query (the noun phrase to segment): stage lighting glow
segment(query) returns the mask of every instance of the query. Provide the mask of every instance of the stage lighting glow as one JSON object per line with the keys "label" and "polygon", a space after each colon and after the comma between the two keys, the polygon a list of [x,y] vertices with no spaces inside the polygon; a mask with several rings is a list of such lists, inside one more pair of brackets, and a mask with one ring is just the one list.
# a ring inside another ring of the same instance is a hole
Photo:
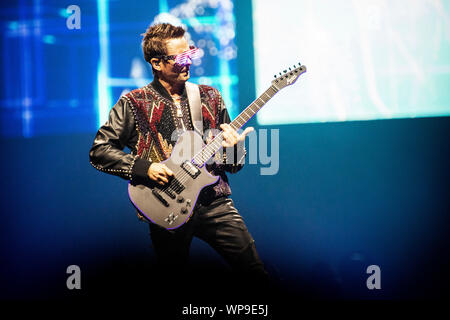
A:
{"label": "stage lighting glow", "polygon": [[110,87],[107,82],[109,77],[109,27],[109,8],[107,0],[98,0],[98,18],[99,40],[100,57],[98,67],[97,77],[98,87],[98,126],[103,125],[107,119],[112,100],[111,98]]}
{"label": "stage lighting glow", "polygon": [[[300,61],[308,67],[308,73],[294,85],[275,97],[272,102],[258,113],[257,118],[260,124],[273,124],[378,119],[441,116],[450,115],[450,34],[450,4],[446,1],[429,1],[421,0],[407,1],[331,1],[327,0],[311,1],[280,0],[276,1],[253,1],[254,43],[257,95],[265,90],[274,74]],[[276,23],[267,23],[268,17]]]}

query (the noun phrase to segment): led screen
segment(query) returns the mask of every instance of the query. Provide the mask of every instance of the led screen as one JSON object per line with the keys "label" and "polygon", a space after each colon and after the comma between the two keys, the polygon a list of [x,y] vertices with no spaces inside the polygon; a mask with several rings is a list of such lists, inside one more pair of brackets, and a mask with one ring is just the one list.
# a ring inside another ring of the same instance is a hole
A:
{"label": "led screen", "polygon": [[3,2],[0,8],[2,36],[1,42],[0,73],[2,77],[2,87],[0,93],[0,137],[32,137],[46,135],[94,132],[106,121],[109,111],[122,94],[149,83],[153,77],[149,66],[143,57],[141,46],[142,35],[150,23],[167,22],[185,27],[189,41],[201,49],[202,56],[191,69],[191,81],[200,84],[208,84],[220,90],[232,117],[236,115],[238,108],[238,84],[236,60],[237,48],[235,41],[235,20],[232,0],[160,0],[154,1],[136,0],[118,1],[96,0],[79,0],[71,4],[55,0]]}
{"label": "led screen", "polygon": [[268,87],[275,74],[299,62],[307,66],[307,73],[303,74],[298,82],[280,92],[256,115],[260,124],[273,124],[378,119],[442,116],[450,115],[450,1],[403,0],[377,1],[289,0],[272,1],[253,1],[253,16],[256,87],[257,96]]}

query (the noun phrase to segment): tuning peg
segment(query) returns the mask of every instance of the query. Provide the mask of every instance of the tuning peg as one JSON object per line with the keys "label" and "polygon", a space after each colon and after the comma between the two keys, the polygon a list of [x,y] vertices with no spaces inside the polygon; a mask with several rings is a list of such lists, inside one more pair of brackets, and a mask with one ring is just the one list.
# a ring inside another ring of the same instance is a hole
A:
{"label": "tuning peg", "polygon": [[299,62],[298,65],[301,66],[301,62]]}
{"label": "tuning peg", "polygon": [[277,77],[275,73],[274,78],[276,78]]}
{"label": "tuning peg", "polygon": [[296,65],[294,63],[293,67],[296,68]]}
{"label": "tuning peg", "polygon": [[280,71],[279,73],[280,77],[282,74]]}
{"label": "tuning peg", "polygon": [[284,73],[288,72],[286,71],[288,70],[283,70]]}
{"label": "tuning peg", "polygon": [[291,68],[289,66],[289,71],[291,71]]}

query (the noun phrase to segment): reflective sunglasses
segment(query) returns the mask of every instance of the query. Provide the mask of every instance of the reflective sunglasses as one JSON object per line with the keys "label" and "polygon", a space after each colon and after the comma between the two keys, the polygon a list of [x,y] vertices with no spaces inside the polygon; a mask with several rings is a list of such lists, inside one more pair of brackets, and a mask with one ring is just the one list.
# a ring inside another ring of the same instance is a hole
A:
{"label": "reflective sunglasses", "polygon": [[190,49],[182,53],[175,55],[164,55],[156,56],[156,58],[160,58],[166,61],[173,60],[174,60],[175,64],[181,65],[185,65],[190,64],[189,59],[195,59],[199,58],[200,53],[198,48],[194,46],[189,46]]}

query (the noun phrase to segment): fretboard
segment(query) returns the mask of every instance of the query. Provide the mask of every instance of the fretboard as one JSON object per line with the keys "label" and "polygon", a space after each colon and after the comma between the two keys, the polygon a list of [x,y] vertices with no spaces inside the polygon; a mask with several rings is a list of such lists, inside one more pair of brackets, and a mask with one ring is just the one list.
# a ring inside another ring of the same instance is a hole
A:
{"label": "fretboard", "polygon": [[[244,126],[275,94],[280,90],[272,84],[271,86],[254,101],[235,118],[230,124],[233,129],[237,130]],[[222,148],[222,140],[223,142],[222,132],[221,132],[197,154],[192,159],[197,165],[202,166],[216,153]]]}

